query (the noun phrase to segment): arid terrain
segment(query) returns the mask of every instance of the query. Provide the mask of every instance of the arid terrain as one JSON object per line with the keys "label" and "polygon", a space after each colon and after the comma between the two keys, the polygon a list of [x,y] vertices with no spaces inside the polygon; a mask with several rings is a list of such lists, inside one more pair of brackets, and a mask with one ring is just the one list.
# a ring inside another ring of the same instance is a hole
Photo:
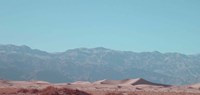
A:
{"label": "arid terrain", "polygon": [[175,86],[159,84],[150,82],[140,78],[136,79],[132,79],[118,80],[102,80],[94,82],[79,81],[71,83],[50,83],[42,81],[15,81],[1,80],[0,83],[0,95],[200,95],[200,84],[189,85],[181,86]]}

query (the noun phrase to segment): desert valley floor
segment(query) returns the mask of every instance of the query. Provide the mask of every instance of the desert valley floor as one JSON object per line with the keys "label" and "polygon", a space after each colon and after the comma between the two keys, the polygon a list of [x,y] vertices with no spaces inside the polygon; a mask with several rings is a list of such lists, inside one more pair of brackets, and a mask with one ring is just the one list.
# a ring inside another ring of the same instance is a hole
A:
{"label": "desert valley floor", "polygon": [[79,81],[71,83],[50,83],[42,81],[15,81],[1,80],[0,83],[0,95],[200,95],[200,84],[187,85],[181,86],[175,86],[159,84],[150,82],[143,79],[137,78],[139,79],[135,79],[115,80],[102,80],[94,82]]}

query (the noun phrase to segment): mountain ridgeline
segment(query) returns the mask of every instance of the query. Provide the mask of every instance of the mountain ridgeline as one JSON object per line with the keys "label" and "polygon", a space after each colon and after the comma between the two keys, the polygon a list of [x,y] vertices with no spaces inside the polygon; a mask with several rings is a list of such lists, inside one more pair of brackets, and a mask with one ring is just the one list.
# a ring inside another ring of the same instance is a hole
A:
{"label": "mountain ridgeline", "polygon": [[138,77],[146,79],[153,82],[167,84],[190,84],[200,82],[200,55],[186,55],[178,53],[171,53],[149,52],[143,52],[139,53],[128,51],[120,51],[103,48],[102,47],[87,49],[89,48],[81,48],[68,50],[64,52],[56,53],[50,53],[36,49],[32,49],[27,46],[4,45],[0,45],[0,79],[19,80],[42,80],[52,82],[69,82],[82,80],[83,81],[92,81],[104,79],[117,79],[138,78]]}

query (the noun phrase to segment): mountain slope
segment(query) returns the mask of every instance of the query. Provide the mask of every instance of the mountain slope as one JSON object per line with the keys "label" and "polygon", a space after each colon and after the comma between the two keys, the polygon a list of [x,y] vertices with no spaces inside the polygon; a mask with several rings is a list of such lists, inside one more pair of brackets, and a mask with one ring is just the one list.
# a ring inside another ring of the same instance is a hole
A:
{"label": "mountain slope", "polygon": [[178,53],[171,53],[149,52],[144,52],[138,53],[127,51],[120,51],[112,50],[100,47],[96,48],[89,49],[85,48],[81,48],[68,50],[64,52],[58,53],[50,53],[43,51],[29,48],[28,46],[3,45],[2,45],[0,45],[0,79],[23,80],[42,80],[52,82],[69,82],[81,80],[93,81],[97,80],[106,79],[117,79],[134,78],[141,77],[153,82],[168,84],[189,84],[194,83],[200,81],[200,55],[186,55]]}

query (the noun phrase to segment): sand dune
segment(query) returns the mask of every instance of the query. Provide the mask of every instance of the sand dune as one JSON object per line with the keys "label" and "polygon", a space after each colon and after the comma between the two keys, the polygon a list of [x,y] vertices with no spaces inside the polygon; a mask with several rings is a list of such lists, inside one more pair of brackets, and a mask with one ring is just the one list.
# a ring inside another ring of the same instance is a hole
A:
{"label": "sand dune", "polygon": [[85,81],[75,81],[77,82],[68,83],[72,85],[75,84],[91,84],[91,82]]}
{"label": "sand dune", "polygon": [[104,80],[106,79],[102,80],[99,80],[92,83],[93,84],[102,84],[102,82],[106,81]]}
{"label": "sand dune", "polygon": [[30,81],[37,84],[51,84],[49,82],[43,81]]}
{"label": "sand dune", "polygon": [[105,80],[100,82],[101,84],[116,85],[146,85],[161,86],[168,86],[170,85],[159,84],[150,82],[141,78],[136,78],[138,79],[132,79],[118,80]]}
{"label": "sand dune", "polygon": [[[64,94],[66,91],[78,93],[77,92],[83,93],[79,91],[90,93],[89,95],[200,95],[200,83],[198,84],[183,86],[171,86],[150,82],[141,78],[136,78],[138,79],[134,79],[114,80],[101,80],[94,82],[80,81],[69,83],[55,83],[57,84],[50,83],[43,81],[14,81],[0,80],[0,95],[22,95],[17,93],[21,92],[19,93],[26,93],[24,95],[37,95],[46,88],[51,87],[48,92],[53,90],[55,92],[62,93],[62,94],[54,94],[57,95],[67,95],[65,94]],[[127,93],[125,94],[117,94],[119,93]],[[71,89],[72,90],[67,90],[67,89]],[[10,93],[14,93],[15,94],[10,94]],[[50,95],[48,94],[43,94],[46,95]],[[32,94],[28,94],[28,93],[32,93]],[[83,95],[87,95],[89,94],[85,94]],[[34,91],[35,94],[33,94]],[[107,94],[110,93],[112,94]]]}
{"label": "sand dune", "polygon": [[198,89],[200,89],[200,83],[195,84],[191,85],[190,86],[190,87]]}

